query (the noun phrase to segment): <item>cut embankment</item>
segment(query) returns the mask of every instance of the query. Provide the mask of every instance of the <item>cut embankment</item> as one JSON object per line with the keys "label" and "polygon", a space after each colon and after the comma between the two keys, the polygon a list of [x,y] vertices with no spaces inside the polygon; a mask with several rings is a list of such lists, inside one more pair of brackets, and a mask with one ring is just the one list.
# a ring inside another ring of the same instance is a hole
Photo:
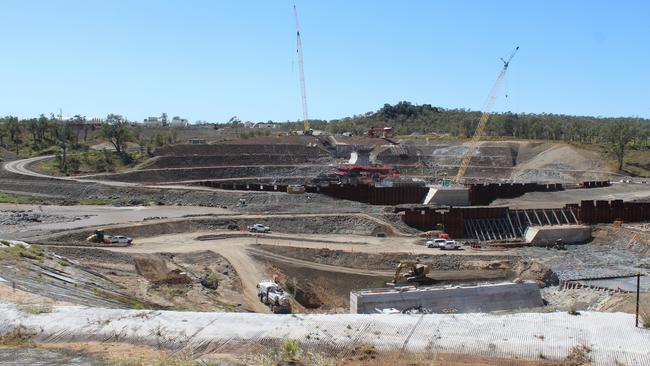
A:
{"label": "cut embankment", "polygon": [[[339,214],[334,215],[274,215],[270,216],[252,215],[209,217],[200,217],[177,219],[107,226],[103,228],[108,235],[125,235],[133,238],[137,242],[138,238],[180,233],[216,230],[225,230],[232,227],[239,228],[258,223],[269,226],[273,232],[278,232],[292,234],[329,234],[380,235],[396,235],[400,233],[390,224],[363,214]],[[95,228],[83,228],[33,239],[40,243],[52,245],[90,245],[84,240],[92,234]]]}

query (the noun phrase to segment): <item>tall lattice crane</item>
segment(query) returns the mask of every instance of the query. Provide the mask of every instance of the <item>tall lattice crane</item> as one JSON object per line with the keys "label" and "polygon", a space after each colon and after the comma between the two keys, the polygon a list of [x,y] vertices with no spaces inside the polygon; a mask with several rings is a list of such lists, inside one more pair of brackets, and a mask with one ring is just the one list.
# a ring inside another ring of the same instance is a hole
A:
{"label": "tall lattice crane", "polygon": [[459,183],[465,174],[473,155],[477,148],[478,144],[484,133],[487,121],[494,106],[499,91],[506,74],[509,65],[519,48],[519,46],[517,46],[507,60],[501,59],[503,63],[503,67],[498,76],[498,77],[489,94],[481,116],[476,129],[470,141],[468,148],[463,156],[457,174],[453,180],[454,183]]}
{"label": "tall lattice crane", "polygon": [[304,67],[302,46],[299,21],[296,7],[294,4],[293,8],[294,12],[296,29],[297,41],[297,56],[299,67],[299,72],[300,84],[302,103],[303,119],[304,129],[304,134],[311,134],[311,131],[308,118],[308,111],[306,91],[304,72]]}

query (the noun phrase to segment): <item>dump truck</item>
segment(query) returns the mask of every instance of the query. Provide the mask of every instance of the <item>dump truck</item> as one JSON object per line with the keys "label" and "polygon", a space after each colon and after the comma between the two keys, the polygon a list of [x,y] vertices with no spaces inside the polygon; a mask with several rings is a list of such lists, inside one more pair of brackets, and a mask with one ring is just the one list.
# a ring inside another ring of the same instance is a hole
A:
{"label": "dump truck", "polygon": [[273,280],[268,279],[262,281],[257,284],[258,296],[261,302],[268,306],[274,314],[291,313],[290,296]]}

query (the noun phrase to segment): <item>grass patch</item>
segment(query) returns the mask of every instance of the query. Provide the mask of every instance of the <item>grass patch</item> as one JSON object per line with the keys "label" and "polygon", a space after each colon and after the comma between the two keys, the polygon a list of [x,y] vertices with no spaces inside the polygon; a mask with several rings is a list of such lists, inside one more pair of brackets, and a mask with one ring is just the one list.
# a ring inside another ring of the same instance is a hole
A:
{"label": "grass patch", "polygon": [[24,346],[30,343],[32,337],[36,334],[25,327],[23,325],[19,325],[16,329],[8,333],[2,334],[0,336],[0,346],[7,347],[17,347]]}
{"label": "grass patch", "polygon": [[36,197],[23,195],[19,195],[4,193],[0,192],[0,203],[24,204],[42,203],[40,199]]}
{"label": "grass patch", "polygon": [[290,365],[303,365],[326,366],[333,366],[337,364],[337,360],[333,357],[329,357],[321,353],[311,352],[305,351],[300,348],[296,340],[290,339],[286,339],[278,347],[271,349],[268,353],[246,356],[243,361],[246,365],[267,366]]}
{"label": "grass patch", "polygon": [[22,304],[17,306],[17,309],[22,312],[26,314],[35,315],[47,313],[51,313],[52,311],[52,306],[48,304]]}
{"label": "grass patch", "polygon": [[112,366],[215,366],[220,364],[210,361],[194,360],[189,356],[183,355],[177,356],[173,356],[165,354],[165,355],[153,359],[145,357],[129,358],[112,358],[104,360],[104,364]]}
{"label": "grass patch", "polygon": [[116,301],[128,305],[131,309],[142,310],[151,309],[151,307],[137,299],[118,295],[107,292],[97,289],[93,289],[93,293],[97,296],[107,299]]}
{"label": "grass patch", "polygon": [[62,259],[57,259],[57,263],[60,265],[66,267],[64,266],[68,266],[71,264],[66,261]]}
{"label": "grass patch", "polygon": [[79,199],[79,204],[82,205],[109,205],[113,204],[113,200],[100,198],[83,198]]}
{"label": "grass patch", "polygon": [[7,257],[9,256],[25,258],[41,261],[45,260],[45,253],[42,248],[35,245],[31,245],[27,247],[23,245],[15,245],[15,246],[7,248],[0,250],[0,257]]}
{"label": "grass patch", "polygon": [[582,345],[577,345],[572,348],[563,365],[570,366],[574,366],[591,365],[591,359],[589,355],[591,350],[588,346]]}

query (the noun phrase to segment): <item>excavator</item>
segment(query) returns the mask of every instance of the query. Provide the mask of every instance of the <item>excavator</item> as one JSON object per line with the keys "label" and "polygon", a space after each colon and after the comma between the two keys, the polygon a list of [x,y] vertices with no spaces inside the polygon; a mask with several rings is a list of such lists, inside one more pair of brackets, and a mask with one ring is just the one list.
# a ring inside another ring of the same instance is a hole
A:
{"label": "excavator", "polygon": [[430,270],[430,266],[410,260],[406,260],[404,261],[400,261],[396,269],[394,277],[392,282],[388,282],[387,285],[392,286],[398,286],[402,284],[407,284],[428,285],[432,284],[434,280],[426,276]]}

